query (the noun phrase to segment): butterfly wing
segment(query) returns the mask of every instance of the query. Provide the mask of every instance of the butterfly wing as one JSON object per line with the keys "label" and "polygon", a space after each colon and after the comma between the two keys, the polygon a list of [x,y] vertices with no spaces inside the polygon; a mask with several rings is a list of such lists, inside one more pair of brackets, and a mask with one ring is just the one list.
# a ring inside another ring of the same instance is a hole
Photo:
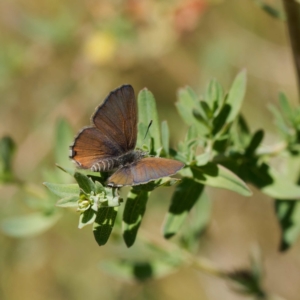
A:
{"label": "butterfly wing", "polygon": [[137,137],[137,115],[136,102],[133,88],[129,85],[124,85],[119,88],[111,92],[102,104],[96,110],[92,117],[92,122],[95,127],[87,127],[82,130],[75,139],[74,143],[70,148],[70,158],[74,160],[80,168],[90,169],[95,163],[107,158],[113,158],[134,149]]}
{"label": "butterfly wing", "polygon": [[105,100],[103,104],[98,107],[92,117],[92,121],[96,128],[105,134],[108,138],[110,140],[120,146],[124,153],[135,148],[137,137],[137,106],[134,91],[131,85],[124,85],[119,88],[111,92]]}
{"label": "butterfly wing", "polygon": [[119,145],[113,142],[105,135],[95,127],[87,127],[82,130],[75,139],[74,144],[70,148],[70,158],[74,160],[80,168],[86,169],[90,169],[96,163],[104,159],[113,157],[118,156],[122,154],[122,150]]}
{"label": "butterfly wing", "polygon": [[108,180],[108,186],[116,187],[125,186],[132,186],[142,184],[164,177],[173,175],[185,166],[182,162],[175,160],[162,158],[148,157],[126,166],[122,167],[115,172]]}

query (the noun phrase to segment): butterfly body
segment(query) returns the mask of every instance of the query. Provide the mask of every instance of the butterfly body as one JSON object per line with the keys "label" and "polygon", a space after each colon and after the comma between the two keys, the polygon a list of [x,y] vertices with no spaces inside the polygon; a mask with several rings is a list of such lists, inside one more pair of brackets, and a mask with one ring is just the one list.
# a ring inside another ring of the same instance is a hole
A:
{"label": "butterfly body", "polygon": [[175,160],[156,157],[144,157],[148,154],[141,150],[135,150],[137,138],[137,107],[133,88],[129,85],[124,85],[110,93],[103,103],[97,108],[91,119],[92,125],[81,130],[70,147],[70,157],[76,163],[78,167],[85,169],[90,169],[95,172],[104,172],[116,170],[108,179],[107,185],[112,187],[131,186],[146,183],[164,177],[173,175],[185,166],[183,163]]}
{"label": "butterfly body", "polygon": [[100,172],[104,172],[111,171],[115,169],[129,165],[141,159],[147,155],[147,152],[146,152],[139,150],[133,150],[135,151],[130,151],[124,154],[117,157],[109,158],[100,160],[92,165],[91,170],[95,172],[99,171]]}

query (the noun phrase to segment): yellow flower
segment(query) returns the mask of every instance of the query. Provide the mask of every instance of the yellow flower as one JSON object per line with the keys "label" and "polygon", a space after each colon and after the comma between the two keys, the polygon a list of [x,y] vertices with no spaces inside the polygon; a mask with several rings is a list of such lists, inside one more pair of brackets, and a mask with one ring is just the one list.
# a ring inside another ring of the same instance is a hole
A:
{"label": "yellow flower", "polygon": [[89,36],[85,43],[84,48],[84,54],[88,61],[89,61],[94,64],[101,65],[109,62],[113,60],[116,50],[116,41],[113,35],[112,35],[108,33],[100,32],[94,32],[93,34]]}

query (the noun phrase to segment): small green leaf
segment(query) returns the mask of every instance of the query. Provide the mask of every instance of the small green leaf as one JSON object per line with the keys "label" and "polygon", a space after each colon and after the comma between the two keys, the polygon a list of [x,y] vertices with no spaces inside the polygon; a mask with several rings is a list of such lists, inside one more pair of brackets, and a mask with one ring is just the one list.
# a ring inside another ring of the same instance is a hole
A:
{"label": "small green leaf", "polygon": [[95,187],[93,182],[90,178],[83,174],[78,172],[75,172],[74,177],[77,182],[79,186],[84,192],[89,193],[90,193],[95,190]]}
{"label": "small green leaf", "polygon": [[167,121],[163,121],[162,124],[161,128],[162,134],[162,145],[165,152],[166,156],[169,156],[169,138],[170,140],[169,133],[169,129]]}
{"label": "small green leaf", "polygon": [[99,194],[103,192],[105,192],[105,188],[103,186],[99,181],[95,181],[94,185],[95,187],[95,194]]}
{"label": "small green leaf", "polygon": [[60,119],[57,123],[56,128],[56,132],[55,153],[55,158],[56,162],[60,165],[67,165],[71,166],[72,163],[68,157],[69,157],[69,152],[68,154],[70,144],[71,144],[74,138],[74,134],[72,129],[69,123],[64,119]]}
{"label": "small green leaf", "polygon": [[[285,17],[284,11],[281,11],[277,9],[263,0],[255,0],[254,2],[260,7],[268,14],[272,17],[276,18],[280,20],[286,20],[286,15]],[[300,2],[297,0],[296,0],[296,1]]]}
{"label": "small green leaf", "polygon": [[53,193],[58,196],[63,198],[71,196],[79,196],[79,188],[77,184],[58,184],[54,183],[44,182],[43,184]]}
{"label": "small green leaf", "polygon": [[207,102],[203,101],[200,101],[200,106],[205,114],[207,118],[207,119],[211,119],[213,116],[213,112],[209,106]]}
{"label": "small green leaf", "polygon": [[231,107],[227,104],[225,104],[222,108],[218,115],[214,118],[213,123],[213,127],[212,134],[215,135],[221,130],[226,123],[227,118],[230,113],[231,109]]}
{"label": "small green leaf", "polygon": [[277,218],[281,227],[281,241],[280,250],[285,251],[291,247],[294,244],[298,237],[300,233],[300,221],[299,223],[300,210],[299,201],[280,200],[276,200],[275,205]]}
{"label": "small green leaf", "polygon": [[10,137],[6,136],[0,139],[0,182],[9,182],[13,180],[12,165],[12,160],[15,150],[16,147],[14,142]]}
{"label": "small green leaf", "polygon": [[149,192],[141,189],[132,188],[128,196],[124,210],[123,217],[123,237],[127,247],[131,247],[134,244],[139,227],[146,209],[146,206],[149,195]]}
{"label": "small green leaf", "polygon": [[212,110],[214,111],[222,104],[223,98],[223,91],[222,87],[216,79],[211,79],[206,90],[205,98],[207,102],[211,108],[215,108]]}
{"label": "small green leaf", "polygon": [[97,214],[93,227],[93,231],[95,239],[97,242],[99,246],[105,245],[108,240],[114,225],[117,216],[118,208],[119,207],[100,207],[97,213]]}
{"label": "small green leaf", "polygon": [[296,184],[288,178],[286,178],[277,172],[273,169],[269,168],[269,173],[272,179],[271,183],[261,188],[262,192],[271,197],[276,199],[280,199],[284,200],[288,199],[291,200],[299,200],[300,198],[300,186]]}
{"label": "small green leaf", "polygon": [[91,224],[95,221],[96,217],[97,214],[95,210],[91,208],[89,208],[81,213],[80,215],[78,228],[80,229],[87,225]]}
{"label": "small green leaf", "polygon": [[73,168],[67,168],[63,167],[58,164],[56,164],[57,167],[64,172],[72,176],[73,177],[74,177],[75,171],[75,169]]}
{"label": "small green leaf", "polygon": [[59,200],[58,202],[57,200],[56,206],[61,207],[78,207],[78,205],[79,195],[72,195],[68,196]]}
{"label": "small green leaf", "polygon": [[151,262],[147,262],[125,261],[124,260],[118,261],[107,261],[101,262],[101,269],[112,275],[115,278],[119,278],[123,280],[132,281],[137,281],[135,280],[144,281],[153,278],[160,278],[168,275],[178,269],[178,267],[182,264],[182,260],[178,257],[174,257],[174,254],[171,255],[167,254],[156,260],[151,259]]}
{"label": "small green leaf", "polygon": [[182,153],[183,157],[180,157],[179,152],[175,157],[179,160],[187,161],[189,162],[193,160],[195,155],[196,147],[198,145],[199,141],[197,137],[197,131],[195,127],[196,126],[190,126],[186,134],[184,142],[179,144],[178,147],[180,152]]}
{"label": "small green leaf", "polygon": [[285,135],[290,135],[290,127],[288,126],[281,113],[274,105],[270,104],[271,105],[268,105],[269,110],[271,111],[274,116],[275,120],[275,122],[279,130]]}
{"label": "small green leaf", "polygon": [[187,88],[181,89],[178,92],[178,101],[176,104],[177,110],[180,115],[185,123],[190,126],[194,125],[196,129],[199,134],[204,135],[208,132],[208,129],[202,124],[197,121],[193,114],[193,110],[198,107],[198,99],[194,92],[190,87],[185,87]]}
{"label": "small green leaf", "polygon": [[283,232],[284,236],[284,240],[286,247],[282,247],[285,245],[281,244],[281,251],[286,250],[295,244],[299,238],[300,234],[300,221],[299,223],[300,217],[300,207],[299,202],[288,202],[291,203],[295,203],[295,205],[290,218],[291,224],[292,225]]}
{"label": "small green leaf", "polygon": [[169,187],[179,183],[182,180],[175,178],[165,177],[161,179],[159,183],[159,186],[165,187]]}
{"label": "small green leaf", "polygon": [[[144,88],[145,89],[141,90],[138,96],[138,110],[139,122],[144,124],[147,128],[150,123],[152,120],[152,124],[149,130],[149,134],[152,139],[153,137],[154,143],[154,148],[156,149],[161,148],[160,126],[158,116],[155,99],[153,95],[148,89]],[[142,139],[144,138],[143,136]]]}
{"label": "small green leaf", "polygon": [[198,109],[193,109],[192,114],[193,112],[193,115],[196,119],[197,120],[201,123],[206,127],[209,129],[210,129],[210,125],[208,120],[202,115],[201,111],[197,110]]}
{"label": "small green leaf", "polygon": [[44,232],[53,226],[57,222],[61,215],[57,213],[55,214],[47,215],[40,213],[34,213],[23,216],[6,219],[1,222],[1,228],[4,233],[10,236],[19,238],[35,236]]}
{"label": "small green leaf", "polygon": [[191,166],[191,170],[196,180],[201,183],[207,185],[220,188],[231,190],[240,194],[244,196],[251,196],[252,192],[251,191],[243,180],[242,180],[232,172],[224,167],[220,165],[210,162],[206,165],[201,167]]}
{"label": "small green leaf", "polygon": [[250,131],[247,123],[243,115],[241,114],[240,113],[238,120],[238,125],[240,129],[241,132],[245,135],[249,135],[250,133]]}
{"label": "small green leaf", "polygon": [[190,178],[184,177],[181,182],[177,185],[171,201],[171,205],[165,219],[163,230],[165,238],[170,238],[177,233],[184,222],[189,212],[196,202],[200,196],[203,190],[204,186]]}
{"label": "small green leaf", "polygon": [[119,196],[117,188],[105,188],[106,197],[107,201],[107,205],[111,207],[119,206],[121,201],[122,201]]}
{"label": "small green leaf", "polygon": [[250,136],[250,132],[247,123],[244,118],[240,113],[235,123],[234,121],[230,129],[230,137],[231,141],[234,146],[235,149],[240,152],[244,151],[245,147],[249,144]]}
{"label": "small green leaf", "polygon": [[238,74],[235,79],[232,85],[227,98],[226,102],[231,108],[229,115],[227,118],[226,122],[229,123],[235,120],[235,119],[239,113],[243,102],[246,90],[246,71],[244,70]]}
{"label": "small green leaf", "polygon": [[193,233],[197,239],[196,241],[198,242],[198,240],[197,236],[203,232],[210,220],[211,214],[211,209],[212,207],[211,202],[207,194],[208,193],[203,192],[200,197],[200,199],[196,202],[193,216],[192,229]]}
{"label": "small green leaf", "polygon": [[189,221],[187,224],[187,230],[186,228],[185,233],[181,238],[181,240],[189,251],[196,253],[199,246],[199,241],[201,237],[208,225],[211,218],[212,208],[211,202],[204,190],[200,197],[196,202],[192,211],[189,216]]}
{"label": "small green leaf", "polygon": [[146,134],[148,127],[148,125],[146,125],[143,123],[138,123],[138,130],[137,147],[141,149],[145,148],[142,146],[146,146],[147,150],[146,148],[145,151],[150,151],[150,146],[151,148],[150,142],[151,144],[151,138],[145,139]]}
{"label": "small green leaf", "polygon": [[197,156],[196,157],[196,164],[197,166],[201,166],[206,165],[209,161],[211,157],[211,153],[207,152],[201,154]]}
{"label": "small green leaf", "polygon": [[264,135],[264,131],[262,130],[257,130],[252,137],[252,138],[249,144],[245,150],[245,156],[250,156],[254,155],[255,152],[258,147],[261,143],[263,139]]}
{"label": "small green leaf", "polygon": [[294,113],[294,109],[291,107],[289,102],[285,94],[281,92],[279,94],[279,102],[281,110],[282,111],[284,115],[287,120],[292,121],[293,119]]}

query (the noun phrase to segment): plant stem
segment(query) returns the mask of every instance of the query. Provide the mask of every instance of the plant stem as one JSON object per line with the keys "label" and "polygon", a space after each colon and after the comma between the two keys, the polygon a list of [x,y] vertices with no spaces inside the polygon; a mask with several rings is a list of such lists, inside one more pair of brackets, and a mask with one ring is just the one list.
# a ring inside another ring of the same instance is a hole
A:
{"label": "plant stem", "polygon": [[222,271],[209,260],[203,257],[200,257],[193,254],[175,244],[168,241],[164,240],[149,232],[140,228],[140,236],[144,241],[144,242],[148,243],[153,246],[155,245],[157,248],[163,250],[163,251],[172,253],[176,252],[180,253],[183,260],[189,265],[198,270],[211,275],[219,277],[224,277],[225,273]]}
{"label": "plant stem", "polygon": [[298,93],[300,93],[300,4],[294,0],[283,0],[283,2],[286,14],[287,22],[288,29],[293,53],[296,70],[297,75]]}

